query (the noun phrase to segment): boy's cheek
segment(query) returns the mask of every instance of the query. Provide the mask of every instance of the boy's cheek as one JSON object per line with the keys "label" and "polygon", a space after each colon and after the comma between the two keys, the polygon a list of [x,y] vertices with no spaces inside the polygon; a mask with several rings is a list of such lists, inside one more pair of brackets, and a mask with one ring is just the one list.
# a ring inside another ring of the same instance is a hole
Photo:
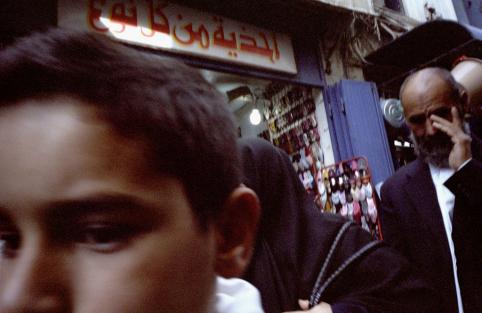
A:
{"label": "boy's cheek", "polygon": [[75,301],[78,305],[78,312],[83,313],[103,312],[107,313],[134,312],[197,312],[207,311],[211,296],[214,290],[214,249],[209,237],[199,238],[196,233],[184,234],[185,233],[167,235],[161,232],[147,235],[132,244],[124,250],[111,254],[101,254],[85,253],[77,256],[77,266],[74,270],[77,286],[73,289]]}

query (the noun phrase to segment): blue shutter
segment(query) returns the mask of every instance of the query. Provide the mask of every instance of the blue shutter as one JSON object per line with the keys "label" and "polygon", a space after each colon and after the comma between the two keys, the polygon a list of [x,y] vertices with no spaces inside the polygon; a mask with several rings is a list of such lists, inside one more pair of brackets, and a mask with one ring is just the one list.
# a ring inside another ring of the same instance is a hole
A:
{"label": "blue shutter", "polygon": [[331,86],[325,89],[325,103],[327,110],[330,131],[334,156],[336,161],[340,161],[349,158],[353,157],[353,151],[348,136],[343,135],[347,132],[347,127],[346,120],[340,111],[341,105],[343,101],[340,85]]}
{"label": "blue shutter", "polygon": [[376,184],[384,180],[394,173],[394,169],[379,101],[378,93],[374,84],[369,82],[359,81],[343,80],[335,85],[327,88],[325,92],[327,100],[327,111],[331,111],[329,120],[331,124],[329,129],[332,133],[332,138],[335,157],[337,161],[349,159],[355,156],[365,156],[368,160],[372,175],[372,182]]}

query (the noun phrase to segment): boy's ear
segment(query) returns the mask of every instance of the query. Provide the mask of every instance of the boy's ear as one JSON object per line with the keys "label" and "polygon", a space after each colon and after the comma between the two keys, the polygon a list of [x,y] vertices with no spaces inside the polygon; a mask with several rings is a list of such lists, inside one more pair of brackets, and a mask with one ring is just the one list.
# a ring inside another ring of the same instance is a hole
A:
{"label": "boy's ear", "polygon": [[250,261],[253,252],[257,229],[261,210],[258,198],[254,191],[244,186],[238,186],[230,195],[224,205],[222,213],[215,221],[215,230],[217,250],[215,269],[218,275],[225,277],[240,277],[243,273]]}

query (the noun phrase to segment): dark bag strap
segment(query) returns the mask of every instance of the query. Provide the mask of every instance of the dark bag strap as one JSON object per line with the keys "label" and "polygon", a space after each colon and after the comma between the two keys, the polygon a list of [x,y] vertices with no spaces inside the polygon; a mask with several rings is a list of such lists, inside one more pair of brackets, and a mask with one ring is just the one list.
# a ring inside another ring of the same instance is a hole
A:
{"label": "dark bag strap", "polygon": [[381,244],[381,241],[372,241],[365,245],[345,260],[326,280],[323,280],[325,276],[327,268],[330,263],[336,249],[342,237],[353,223],[350,221],[348,221],[340,228],[331,246],[328,254],[323,264],[320,272],[318,276],[311,294],[309,302],[309,306],[310,308],[318,304],[320,300],[323,293],[329,286],[347,267],[366,253],[371,249],[377,245]]}

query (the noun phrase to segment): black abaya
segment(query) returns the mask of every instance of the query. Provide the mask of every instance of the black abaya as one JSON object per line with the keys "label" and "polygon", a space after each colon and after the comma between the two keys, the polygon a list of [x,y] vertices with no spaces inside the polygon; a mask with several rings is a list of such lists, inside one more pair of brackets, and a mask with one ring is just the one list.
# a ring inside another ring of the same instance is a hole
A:
{"label": "black abaya", "polygon": [[[281,150],[262,139],[240,139],[239,143],[245,175],[244,183],[258,194],[262,208],[262,216],[254,256],[244,278],[252,283],[260,290],[265,311],[271,313],[299,310],[297,299],[309,299],[322,266],[329,253],[330,247],[346,220],[339,216],[321,213],[314,204],[313,199],[308,196],[294,170],[288,156]],[[407,261],[394,250],[382,243],[375,243],[357,259],[346,267],[327,287],[321,295],[320,300],[331,304],[334,313],[377,312],[383,313],[396,312],[410,313],[435,312],[432,293],[421,280],[413,275]],[[327,276],[331,275],[349,258],[372,241],[369,233],[353,224],[342,235],[327,269]]]}

